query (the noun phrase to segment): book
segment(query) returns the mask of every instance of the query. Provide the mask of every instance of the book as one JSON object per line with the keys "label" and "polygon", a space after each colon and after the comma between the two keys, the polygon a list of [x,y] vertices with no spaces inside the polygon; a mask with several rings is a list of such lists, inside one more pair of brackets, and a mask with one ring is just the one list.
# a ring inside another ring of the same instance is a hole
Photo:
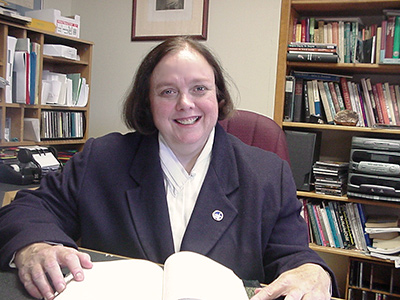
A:
{"label": "book", "polygon": [[393,58],[393,53],[394,37],[395,21],[396,17],[394,16],[388,16],[387,20],[386,35],[386,41],[385,58]]}
{"label": "book", "polygon": [[317,53],[302,51],[294,51],[287,53],[287,60],[290,61],[296,61],[300,62],[303,61],[316,62],[337,63],[338,61],[338,55],[333,53]]}
{"label": "book", "polygon": [[301,120],[301,116],[303,109],[303,79],[299,78],[296,78],[295,83],[294,101],[293,120],[295,122],[300,122]]}
{"label": "book", "polygon": [[16,38],[12,36],[7,36],[7,58],[6,56],[7,61],[6,70],[6,74],[5,78],[8,82],[8,85],[5,86],[5,103],[12,103],[13,101],[13,97],[12,93],[13,87],[13,75],[14,63],[15,49],[17,41],[17,38]]}
{"label": "book", "polygon": [[295,77],[288,75],[287,77],[286,75],[285,90],[284,113],[283,121],[293,121],[294,105],[295,82]]}
{"label": "book", "polygon": [[84,299],[108,300],[113,299],[147,299],[151,300],[202,299],[207,300],[220,299],[247,300],[248,296],[242,281],[228,268],[198,253],[183,251],[172,254],[167,260],[163,268],[157,264],[146,260],[134,259],[118,260],[93,263],[93,269],[84,269],[85,279],[80,282],[72,280],[64,291],[57,296],[57,300]]}
{"label": "book", "polygon": [[350,110],[352,110],[352,106],[351,102],[350,95],[347,82],[347,79],[343,77],[341,77],[340,80],[340,85],[342,89],[343,98],[344,100],[345,109]]}
{"label": "book", "polygon": [[318,81],[318,88],[322,103],[326,118],[328,124],[333,124],[333,120],[334,116],[332,114],[331,108],[329,102],[328,103],[328,98],[326,93],[323,81]]}
{"label": "book", "polygon": [[399,224],[399,220],[398,216],[394,215],[370,215],[367,219],[365,226],[368,228],[384,228],[397,227]]}
{"label": "book", "polygon": [[393,54],[392,57],[395,58],[400,58],[400,17],[399,15],[395,17],[394,34],[393,50]]}

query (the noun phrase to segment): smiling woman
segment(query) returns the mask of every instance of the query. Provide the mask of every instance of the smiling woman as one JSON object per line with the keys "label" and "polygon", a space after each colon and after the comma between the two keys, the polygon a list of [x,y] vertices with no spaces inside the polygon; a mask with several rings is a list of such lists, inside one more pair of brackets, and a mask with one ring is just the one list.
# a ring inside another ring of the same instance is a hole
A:
{"label": "smiling woman", "polygon": [[[225,131],[217,121],[225,118],[234,110],[220,65],[205,45],[186,37],[176,37],[165,41],[150,51],[139,67],[131,90],[124,104],[124,118],[129,128],[136,131],[123,134],[116,132],[87,141],[83,150],[72,157],[65,166],[61,174],[48,174],[41,182],[41,187],[35,191],[21,190],[13,202],[0,210],[0,262],[3,269],[14,263],[19,270],[20,279],[31,295],[37,298],[53,299],[55,290],[60,293],[67,287],[59,265],[68,267],[76,281],[84,280],[85,269],[93,267],[89,257],[76,249],[76,241],[80,239],[82,247],[151,261],[163,264],[173,252],[189,251],[202,254],[231,269],[242,279],[256,280],[269,284],[252,298],[262,300],[286,295],[290,298],[329,299],[332,273],[321,258],[309,248],[307,225],[300,214],[301,204],[296,197],[296,188],[289,164],[274,153],[250,146]],[[54,285],[49,285],[47,273]]]}

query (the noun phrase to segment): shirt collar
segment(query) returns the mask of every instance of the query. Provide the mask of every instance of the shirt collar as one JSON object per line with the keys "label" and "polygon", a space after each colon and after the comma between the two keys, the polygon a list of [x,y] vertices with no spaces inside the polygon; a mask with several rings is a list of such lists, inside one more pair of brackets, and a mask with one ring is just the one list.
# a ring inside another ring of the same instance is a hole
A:
{"label": "shirt collar", "polygon": [[160,159],[162,168],[167,181],[174,186],[178,190],[182,187],[191,176],[194,176],[199,173],[207,172],[207,171],[211,157],[215,134],[215,128],[213,128],[202,151],[197,159],[195,164],[190,174],[188,174],[184,167],[179,161],[173,152],[160,132],[159,133],[158,137],[160,148]]}

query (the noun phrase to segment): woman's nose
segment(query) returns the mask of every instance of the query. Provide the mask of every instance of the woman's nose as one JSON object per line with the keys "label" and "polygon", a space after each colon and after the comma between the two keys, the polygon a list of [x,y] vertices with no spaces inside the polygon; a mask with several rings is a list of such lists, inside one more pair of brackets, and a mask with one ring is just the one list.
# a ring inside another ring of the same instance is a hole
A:
{"label": "woman's nose", "polygon": [[180,109],[190,109],[194,107],[195,105],[193,100],[191,96],[185,93],[181,93],[179,96],[177,104],[177,108]]}

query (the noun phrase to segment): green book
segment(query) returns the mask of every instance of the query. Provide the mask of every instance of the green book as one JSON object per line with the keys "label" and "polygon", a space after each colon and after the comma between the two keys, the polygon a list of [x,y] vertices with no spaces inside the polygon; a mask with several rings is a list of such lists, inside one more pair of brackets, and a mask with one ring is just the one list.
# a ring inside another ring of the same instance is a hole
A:
{"label": "green book", "polygon": [[393,48],[393,58],[400,58],[400,16],[396,16],[395,21],[394,35]]}

